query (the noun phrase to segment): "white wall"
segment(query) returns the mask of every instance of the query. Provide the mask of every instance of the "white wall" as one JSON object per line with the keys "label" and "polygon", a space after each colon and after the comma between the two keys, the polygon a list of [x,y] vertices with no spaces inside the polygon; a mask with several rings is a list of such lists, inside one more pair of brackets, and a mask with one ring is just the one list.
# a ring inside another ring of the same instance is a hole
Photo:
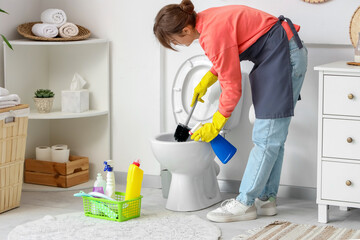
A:
{"label": "white wall", "polygon": [[[16,28],[19,25],[26,22],[36,21],[38,16],[40,15],[40,10],[39,8],[40,4],[40,0],[23,1],[21,0],[0,0],[0,9],[3,9],[10,14],[6,14],[0,13],[0,34],[5,35],[8,40],[17,39],[21,36],[17,33]],[[4,77],[3,54],[3,48],[1,43],[0,52],[0,86],[4,86]],[[0,38],[0,42],[3,42],[2,38]]]}
{"label": "white wall", "polygon": [[[161,50],[152,33],[153,20],[159,9],[166,4],[177,2],[168,0],[154,1],[82,0],[33,0],[29,1],[13,0],[0,0],[0,7],[9,11],[11,15],[0,15],[0,31],[10,39],[16,39],[20,37],[16,32],[15,27],[24,22],[38,20],[41,11],[51,7],[61,8],[69,15],[69,20],[86,27],[92,31],[92,37],[106,38],[111,41],[112,121],[112,144],[113,158],[116,162],[116,170],[125,172],[132,160],[140,157],[145,174],[158,175],[160,168],[151,151],[148,139],[163,130],[173,131],[174,122],[169,107],[170,97],[167,86],[172,77],[166,78],[166,72],[177,67],[169,59],[169,53]],[[309,4],[299,0],[254,0],[250,1],[240,0],[222,0],[206,1],[194,0],[196,10],[200,11],[209,7],[232,4],[247,4],[276,15],[283,14],[302,26],[300,34],[309,48],[309,66],[302,93],[303,100],[298,103],[286,146],[286,151],[281,183],[285,185],[316,187],[317,103],[317,74],[313,69],[314,65],[340,60],[351,60],[352,54],[348,32],[349,22],[353,13],[359,4],[355,1],[332,0],[323,4]],[[241,117],[241,125],[228,136],[231,142],[238,147],[238,153],[229,163],[221,168],[220,179],[240,180],[251,148],[251,126],[248,122],[246,114]],[[250,106],[251,98],[248,85],[248,92],[244,94],[244,109]],[[0,83],[4,81],[2,63],[0,69]],[[164,85],[160,86],[160,74],[164,77]],[[160,72],[162,65],[170,67]],[[179,61],[185,57],[179,53]],[[162,120],[161,109],[165,111]],[[327,43],[346,45],[326,45]],[[244,69],[249,66],[245,64]]]}
{"label": "white wall", "polygon": [[309,43],[336,44],[350,44],[349,35],[349,24],[352,16],[355,11],[360,5],[359,1],[330,0],[321,4],[309,4],[302,0],[250,0],[218,0],[208,1],[194,0],[195,10],[200,11],[210,7],[235,4],[242,4],[262,10],[272,14],[275,16],[283,15],[291,19],[295,23],[296,23],[302,26],[301,35],[305,42]]}

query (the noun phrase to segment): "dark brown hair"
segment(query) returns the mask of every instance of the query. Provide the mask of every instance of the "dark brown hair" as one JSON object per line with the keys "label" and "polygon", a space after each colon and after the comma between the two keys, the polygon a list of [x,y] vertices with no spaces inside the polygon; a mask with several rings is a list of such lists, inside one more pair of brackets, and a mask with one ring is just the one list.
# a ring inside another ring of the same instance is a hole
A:
{"label": "dark brown hair", "polygon": [[175,50],[171,45],[170,35],[177,34],[181,34],[184,27],[190,25],[195,28],[196,22],[196,12],[194,11],[194,7],[193,3],[189,0],[182,0],[181,4],[171,4],[167,5],[160,10],[155,19],[153,30],[155,35],[161,44],[165,47],[170,49]]}

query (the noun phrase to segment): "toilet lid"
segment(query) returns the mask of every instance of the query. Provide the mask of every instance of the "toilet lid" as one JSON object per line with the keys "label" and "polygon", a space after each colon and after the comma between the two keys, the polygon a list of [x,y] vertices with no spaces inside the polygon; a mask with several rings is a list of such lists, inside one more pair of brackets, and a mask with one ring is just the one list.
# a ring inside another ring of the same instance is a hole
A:
{"label": "toilet lid", "polygon": [[[194,88],[196,87],[204,75],[210,70],[212,63],[208,59],[206,55],[197,55],[186,60],[180,67],[177,72],[173,83],[172,96],[172,105],[176,124],[185,122],[191,109],[190,105],[193,97]],[[206,102],[197,104],[189,123],[189,127],[193,127],[198,122],[206,123],[212,121],[212,117],[218,109],[219,99],[221,91],[220,84],[216,81],[207,91],[206,95],[201,98]]]}

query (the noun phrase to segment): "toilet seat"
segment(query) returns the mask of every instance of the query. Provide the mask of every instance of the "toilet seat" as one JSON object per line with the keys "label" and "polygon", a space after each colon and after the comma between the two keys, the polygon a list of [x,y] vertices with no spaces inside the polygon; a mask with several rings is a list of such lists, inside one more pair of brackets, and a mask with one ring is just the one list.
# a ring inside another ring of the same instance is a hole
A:
{"label": "toilet seat", "polygon": [[[212,63],[208,59],[206,55],[197,55],[186,60],[180,67],[175,76],[172,89],[172,107],[176,124],[185,123],[187,117],[191,109],[190,105],[193,97],[194,88],[196,87],[204,75],[210,70]],[[202,97],[204,103],[198,103],[189,123],[189,127],[193,127],[198,122],[206,123],[212,121],[212,117],[218,109],[219,99],[221,91],[220,84],[216,81],[208,90],[205,96]]]}

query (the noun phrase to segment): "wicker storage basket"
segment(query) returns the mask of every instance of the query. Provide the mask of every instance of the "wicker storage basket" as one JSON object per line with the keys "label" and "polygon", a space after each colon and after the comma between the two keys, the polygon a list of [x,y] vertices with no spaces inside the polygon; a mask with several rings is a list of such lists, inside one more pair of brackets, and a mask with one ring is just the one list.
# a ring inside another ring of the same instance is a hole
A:
{"label": "wicker storage basket", "polygon": [[304,0],[305,2],[312,3],[322,3],[328,1],[326,0]]}
{"label": "wicker storage basket", "polygon": [[360,7],[358,7],[354,13],[350,22],[349,33],[350,33],[350,37],[352,44],[354,48],[357,46],[358,38],[360,30]]}
{"label": "wicker storage basket", "polygon": [[0,213],[19,206],[20,202],[23,178],[24,161],[27,131],[29,110],[29,106],[24,104],[13,107],[0,109]]}
{"label": "wicker storage basket", "polygon": [[73,37],[65,38],[60,37],[50,38],[35,36],[32,32],[32,26],[37,23],[42,23],[40,22],[28,22],[30,23],[25,23],[18,26],[17,29],[18,33],[26,38],[34,40],[47,41],[75,41],[82,40],[86,39],[90,37],[91,33],[89,30],[82,26],[78,25],[75,25],[79,28],[79,32],[78,35]]}

